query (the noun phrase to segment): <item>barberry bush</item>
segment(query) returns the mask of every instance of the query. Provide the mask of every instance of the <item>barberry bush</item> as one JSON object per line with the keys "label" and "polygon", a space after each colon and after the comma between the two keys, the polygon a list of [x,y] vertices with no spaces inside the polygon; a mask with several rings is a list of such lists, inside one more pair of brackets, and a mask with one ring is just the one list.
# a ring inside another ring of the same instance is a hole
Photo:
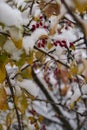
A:
{"label": "barberry bush", "polygon": [[82,130],[87,129],[87,66],[86,68],[87,60],[87,0],[23,0],[0,0],[0,130],[53,130]]}

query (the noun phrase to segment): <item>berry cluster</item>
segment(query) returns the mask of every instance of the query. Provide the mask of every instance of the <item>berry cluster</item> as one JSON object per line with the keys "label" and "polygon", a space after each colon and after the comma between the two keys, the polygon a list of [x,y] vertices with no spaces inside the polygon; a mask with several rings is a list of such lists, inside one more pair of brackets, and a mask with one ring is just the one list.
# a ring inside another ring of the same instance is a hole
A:
{"label": "berry cluster", "polygon": [[56,46],[60,45],[58,46],[63,47],[67,48],[67,44],[65,40],[57,40],[53,42],[54,47],[55,46]]}
{"label": "berry cluster", "polygon": [[40,15],[39,21],[35,24],[33,24],[31,29],[34,31],[38,28],[42,28],[47,29],[47,25],[46,27],[45,23],[43,23],[43,18],[45,17],[41,16]]}
{"label": "berry cluster", "polygon": [[40,39],[37,44],[38,48],[39,48],[43,47],[44,49],[46,42],[46,38],[42,38],[44,39]]}

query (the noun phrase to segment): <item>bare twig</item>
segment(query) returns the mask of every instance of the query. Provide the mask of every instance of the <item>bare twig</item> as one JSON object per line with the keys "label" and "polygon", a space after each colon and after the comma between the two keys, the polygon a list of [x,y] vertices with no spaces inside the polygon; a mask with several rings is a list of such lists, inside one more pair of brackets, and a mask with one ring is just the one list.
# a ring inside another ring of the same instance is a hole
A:
{"label": "bare twig", "polygon": [[34,4],[34,0],[33,0],[30,8],[30,14],[31,16],[33,6]]}
{"label": "bare twig", "polygon": [[22,130],[21,123],[20,116],[15,103],[15,99],[14,94],[13,87],[10,81],[8,74],[6,74],[7,83],[8,83],[10,91],[11,91],[11,95],[13,100],[14,106],[15,109],[18,122],[18,124],[19,130]]}
{"label": "bare twig", "polygon": [[48,56],[56,62],[57,62],[66,67],[67,68],[68,68],[70,67],[66,64],[57,59],[57,60],[51,55],[48,53],[40,49],[35,46],[34,45],[34,49],[35,49],[43,53]]}

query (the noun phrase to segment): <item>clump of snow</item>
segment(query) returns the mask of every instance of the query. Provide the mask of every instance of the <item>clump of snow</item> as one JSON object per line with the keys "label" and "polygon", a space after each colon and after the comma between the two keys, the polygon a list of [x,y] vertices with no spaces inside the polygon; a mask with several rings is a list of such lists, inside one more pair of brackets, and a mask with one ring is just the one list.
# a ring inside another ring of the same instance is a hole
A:
{"label": "clump of snow", "polygon": [[13,9],[7,4],[3,2],[1,3],[0,4],[0,22],[6,25],[7,26],[17,26],[15,27],[20,28],[23,23],[22,20],[21,12],[17,9]]}
{"label": "clump of snow", "polygon": [[11,37],[17,41],[17,40],[21,40],[22,39],[22,35],[23,29],[21,29],[23,28],[19,29],[15,27],[11,27],[8,29],[11,36]]}
{"label": "clump of snow", "polygon": [[17,85],[21,87],[22,88],[26,89],[29,93],[36,97],[37,95],[38,97],[39,90],[38,86],[35,84],[33,80],[29,80],[25,79],[21,82],[17,81]]}
{"label": "clump of snow", "polygon": [[36,2],[33,6],[32,11],[32,15],[33,17],[37,17],[40,16],[41,12],[41,11],[37,3]]}
{"label": "clump of snow", "polygon": [[22,55],[22,50],[17,49],[11,40],[7,40],[3,47],[4,50],[9,54],[10,54],[12,59],[18,61],[20,58],[21,53]]}

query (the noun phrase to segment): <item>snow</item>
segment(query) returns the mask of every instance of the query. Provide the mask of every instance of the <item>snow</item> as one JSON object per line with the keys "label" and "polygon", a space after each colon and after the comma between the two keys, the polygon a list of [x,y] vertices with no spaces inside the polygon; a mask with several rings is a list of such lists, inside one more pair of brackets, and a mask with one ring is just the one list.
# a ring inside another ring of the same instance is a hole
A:
{"label": "snow", "polygon": [[12,59],[18,61],[19,60],[22,53],[22,50],[17,49],[14,44],[11,40],[7,40],[3,47],[4,50],[9,54],[10,54]]}
{"label": "snow", "polygon": [[25,79],[21,82],[17,81],[17,85],[21,87],[22,88],[23,88],[29,92],[31,94],[36,97],[37,95],[38,97],[39,90],[38,86],[35,84],[33,80],[29,80]]}
{"label": "snow", "polygon": [[21,26],[23,23],[23,22],[22,18],[21,13],[18,9],[13,9],[7,4],[3,2],[1,3],[0,4],[0,22],[6,25],[7,26],[16,26],[17,28],[21,28]]}

